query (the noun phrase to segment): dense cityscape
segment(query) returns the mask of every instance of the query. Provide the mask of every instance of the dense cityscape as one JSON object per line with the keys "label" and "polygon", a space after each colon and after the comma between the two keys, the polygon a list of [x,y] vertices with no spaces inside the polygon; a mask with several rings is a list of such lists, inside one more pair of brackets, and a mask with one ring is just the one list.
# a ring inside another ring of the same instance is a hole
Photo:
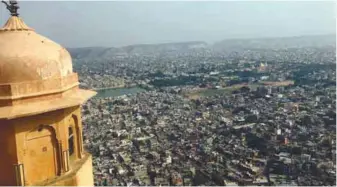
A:
{"label": "dense cityscape", "polygon": [[74,58],[75,71],[79,73],[80,87],[100,90],[106,88],[112,92],[121,89],[132,89],[137,91],[109,97],[96,96],[83,106],[84,145],[93,156],[95,185],[112,185],[116,186],[137,185],[173,185],[178,186],[211,185],[336,185],[336,49],[332,40],[333,45],[314,46],[262,47],[221,47],[221,43],[211,47],[203,42],[131,46],[122,48],[69,50]]}
{"label": "dense cityscape", "polygon": [[8,1],[2,0],[3,8],[7,13],[5,17],[1,16],[0,39],[0,131],[0,186],[223,186],[336,186],[336,24],[334,3],[296,2],[175,2],[58,2],[45,3]]}

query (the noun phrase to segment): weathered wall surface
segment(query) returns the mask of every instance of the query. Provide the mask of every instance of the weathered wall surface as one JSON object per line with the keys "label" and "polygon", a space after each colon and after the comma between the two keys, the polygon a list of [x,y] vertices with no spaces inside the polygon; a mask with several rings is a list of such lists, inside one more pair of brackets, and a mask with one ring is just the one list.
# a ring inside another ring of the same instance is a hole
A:
{"label": "weathered wall surface", "polygon": [[75,164],[73,170],[57,179],[48,183],[43,184],[43,185],[52,186],[94,186],[93,176],[92,165],[92,158],[90,154],[86,153],[85,157],[82,160]]}
{"label": "weathered wall surface", "polygon": [[[31,185],[46,180],[57,180],[54,176],[65,175],[65,163],[69,163],[70,171],[76,168],[79,168],[78,164],[83,156],[81,113],[80,106],[69,108],[32,116],[19,118],[8,121],[1,121],[0,130],[0,145],[6,149],[0,156],[0,167],[2,171],[3,167],[6,171],[10,170],[14,171],[13,164],[19,163],[23,163],[25,176],[25,185]],[[82,163],[85,170],[78,170],[79,174],[70,181],[66,180],[65,184],[73,185],[80,182],[81,184],[92,183],[92,167],[91,158],[89,161]],[[68,162],[67,158],[62,154],[69,149],[68,141],[69,127],[73,127],[74,139],[74,154],[73,159]],[[6,185],[15,185],[15,173],[8,172],[0,177],[0,183]],[[12,162],[1,162],[4,160],[12,160]],[[84,174],[85,178],[81,179]]]}
{"label": "weathered wall surface", "polygon": [[14,129],[10,124],[8,121],[2,121],[0,120],[0,151],[0,185],[3,186],[11,186],[16,184],[15,175],[14,164],[16,164],[17,163],[15,138]]}

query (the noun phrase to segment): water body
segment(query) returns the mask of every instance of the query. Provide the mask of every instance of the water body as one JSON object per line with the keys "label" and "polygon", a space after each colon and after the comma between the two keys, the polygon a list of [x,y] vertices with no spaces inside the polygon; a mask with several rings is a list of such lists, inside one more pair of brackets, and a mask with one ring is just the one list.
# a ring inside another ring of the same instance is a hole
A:
{"label": "water body", "polygon": [[104,98],[105,97],[115,97],[127,94],[135,94],[137,93],[146,91],[145,89],[138,87],[132,87],[130,88],[115,88],[105,89],[97,91],[97,93],[96,97]]}

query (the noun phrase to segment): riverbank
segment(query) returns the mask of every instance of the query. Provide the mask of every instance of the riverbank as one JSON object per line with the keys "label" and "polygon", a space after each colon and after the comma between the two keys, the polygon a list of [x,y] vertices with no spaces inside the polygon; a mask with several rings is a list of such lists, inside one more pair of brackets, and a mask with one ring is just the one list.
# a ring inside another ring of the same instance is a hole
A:
{"label": "riverbank", "polygon": [[115,89],[124,88],[128,88],[124,86],[124,85],[122,86],[117,86],[107,87],[97,88],[93,88],[90,90],[98,91],[110,89]]}
{"label": "riverbank", "polygon": [[110,87],[94,88],[88,88],[95,91],[99,91],[111,89],[116,89],[127,88],[125,89],[129,88],[138,87],[144,89],[149,90],[153,89],[153,86],[146,84],[133,84],[127,85],[123,84],[125,85],[115,86]]}
{"label": "riverbank", "polygon": [[140,92],[144,92],[147,91],[147,90],[138,86],[134,86],[136,87],[129,87],[115,88],[111,88],[103,89],[96,91],[98,92],[96,96],[94,96],[100,98],[111,97],[117,97],[123,95],[135,94]]}

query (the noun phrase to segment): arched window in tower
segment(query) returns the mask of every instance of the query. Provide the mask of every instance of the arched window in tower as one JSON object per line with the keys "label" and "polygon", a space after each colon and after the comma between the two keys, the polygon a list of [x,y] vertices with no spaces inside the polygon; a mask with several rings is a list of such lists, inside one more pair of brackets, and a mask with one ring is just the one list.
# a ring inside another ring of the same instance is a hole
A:
{"label": "arched window in tower", "polygon": [[69,134],[68,139],[69,151],[69,155],[71,158],[74,154],[74,139],[73,128],[71,127],[68,128]]}

